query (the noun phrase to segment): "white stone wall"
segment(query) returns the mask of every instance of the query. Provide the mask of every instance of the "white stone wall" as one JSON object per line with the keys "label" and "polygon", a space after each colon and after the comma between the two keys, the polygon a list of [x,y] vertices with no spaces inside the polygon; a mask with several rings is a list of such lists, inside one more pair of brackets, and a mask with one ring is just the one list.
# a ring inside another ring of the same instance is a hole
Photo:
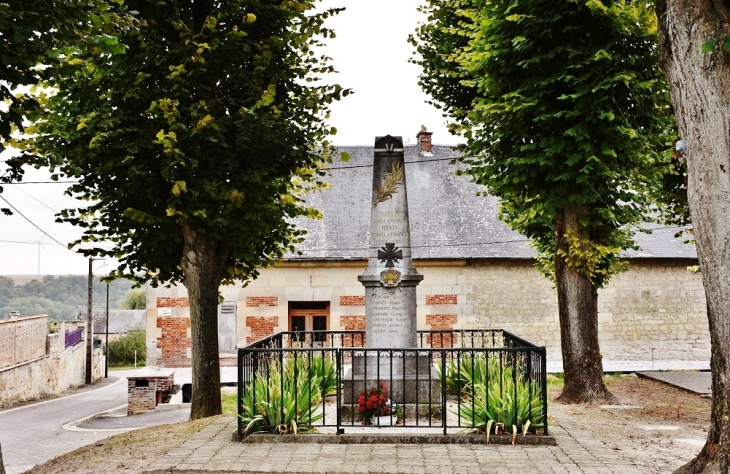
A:
{"label": "white stone wall", "polygon": [[[710,345],[701,276],[685,270],[691,261],[647,260],[632,260],[628,271],[615,277],[606,289],[599,290],[599,337],[606,370],[632,370],[656,368],[708,368]],[[547,348],[549,369],[559,370],[561,358],[557,297],[553,285],[536,270],[531,260],[479,260],[475,261],[415,261],[415,267],[425,278],[418,287],[417,312],[419,329],[439,328],[443,325],[458,329],[494,328],[507,330]],[[237,286],[221,288],[226,301],[237,301],[237,337],[239,346],[246,345],[255,324],[264,324],[275,332],[288,329],[288,303],[292,301],[330,301],[330,330],[345,330],[344,321],[366,314],[364,305],[351,304],[352,297],[365,296],[364,288],[356,278],[364,271],[366,262],[301,263],[290,262],[275,268],[263,269],[259,278],[244,288]],[[185,295],[183,286],[172,290],[161,288],[148,290],[148,335],[153,335],[148,342],[148,359],[158,342],[156,297],[179,297]]]}
{"label": "white stone wall", "polygon": [[692,273],[686,270],[687,264],[651,261],[634,262],[629,271],[616,277],[608,288],[599,291],[599,333],[602,353],[606,359],[617,361],[632,360],[655,360],[709,361],[710,353],[709,327],[707,321],[705,296],[700,274]]}
{"label": "white stone wall", "polygon": [[46,352],[46,336],[48,332],[46,314],[28,317],[0,321],[0,368],[7,367],[44,356]]}
{"label": "white stone wall", "polygon": [[[24,401],[35,400],[59,394],[70,388],[84,385],[85,379],[85,353],[86,347],[85,340],[66,349],[63,330],[59,333],[47,335],[47,354],[38,359],[4,368],[0,372],[0,408],[4,408]],[[103,377],[103,361],[100,349],[96,349],[95,354],[102,363],[100,376],[97,368],[95,378]]]}

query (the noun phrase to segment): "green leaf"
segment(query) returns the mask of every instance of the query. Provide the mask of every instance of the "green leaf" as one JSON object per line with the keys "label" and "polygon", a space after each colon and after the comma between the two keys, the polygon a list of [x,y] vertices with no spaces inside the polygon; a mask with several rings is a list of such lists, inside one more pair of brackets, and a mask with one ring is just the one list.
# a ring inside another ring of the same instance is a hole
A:
{"label": "green leaf", "polygon": [[348,162],[351,158],[350,154],[348,152],[344,151],[340,153],[340,158],[342,162]]}
{"label": "green leaf", "polygon": [[172,191],[173,195],[178,196],[182,193],[187,191],[186,182],[184,181],[176,181],[173,186]]}
{"label": "green leaf", "polygon": [[701,52],[704,54],[708,53],[716,47],[720,39],[720,37],[715,37],[702,44],[701,48]]}

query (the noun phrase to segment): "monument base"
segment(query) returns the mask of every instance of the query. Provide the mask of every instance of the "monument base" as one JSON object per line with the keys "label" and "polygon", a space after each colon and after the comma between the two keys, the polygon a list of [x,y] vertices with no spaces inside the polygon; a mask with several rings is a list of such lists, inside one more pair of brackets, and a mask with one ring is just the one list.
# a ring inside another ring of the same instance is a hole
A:
{"label": "monument base", "polygon": [[359,396],[367,390],[376,387],[381,383],[385,384],[389,392],[388,396],[391,402],[398,404],[441,404],[440,384],[437,372],[426,355],[418,354],[415,350],[405,356],[400,351],[391,356],[389,352],[379,354],[373,353],[366,355],[354,355],[352,359],[352,368],[347,370],[343,376],[343,404],[357,404]]}
{"label": "monument base", "polygon": [[[430,420],[434,427],[442,426],[442,406],[440,403],[434,404],[411,404],[399,405],[400,408],[407,424],[415,424],[415,419],[417,418],[422,421]],[[344,404],[340,407],[341,419],[341,423],[346,424],[356,423],[360,421],[357,411],[358,404]],[[396,417],[393,413],[393,422],[396,422]]]}

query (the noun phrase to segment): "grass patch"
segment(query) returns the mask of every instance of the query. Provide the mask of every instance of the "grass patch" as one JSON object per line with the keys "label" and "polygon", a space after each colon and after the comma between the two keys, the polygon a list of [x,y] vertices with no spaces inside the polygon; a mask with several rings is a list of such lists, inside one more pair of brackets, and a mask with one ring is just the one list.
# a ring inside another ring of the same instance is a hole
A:
{"label": "grass patch", "polygon": [[228,393],[222,392],[221,396],[222,404],[222,410],[224,414],[237,415],[237,393],[233,392]]}
{"label": "grass patch", "polygon": [[547,374],[547,381],[548,391],[555,389],[562,389],[564,385],[564,373],[556,373],[554,374]]}
{"label": "grass patch", "polygon": [[145,367],[145,361],[138,361],[138,363],[136,367],[133,365],[128,365],[108,366],[108,369],[110,372],[115,371],[128,370],[132,370]]}

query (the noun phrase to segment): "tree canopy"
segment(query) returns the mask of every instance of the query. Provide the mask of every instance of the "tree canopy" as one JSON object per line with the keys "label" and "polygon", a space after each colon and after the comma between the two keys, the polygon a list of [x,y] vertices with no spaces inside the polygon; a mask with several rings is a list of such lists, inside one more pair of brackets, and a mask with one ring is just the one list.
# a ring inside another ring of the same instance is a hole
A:
{"label": "tree canopy", "polygon": [[132,289],[128,290],[120,300],[118,304],[120,308],[130,310],[141,310],[146,309],[146,293],[145,289],[139,288],[137,289]]}
{"label": "tree canopy", "polygon": [[[38,98],[30,90],[49,76],[56,61],[55,52],[61,48],[75,42],[81,30],[90,31],[94,26],[93,20],[102,15],[111,20],[108,3],[94,0],[53,1],[41,0],[7,0],[0,3],[0,100],[6,105],[0,108],[0,152],[4,152],[14,132],[24,132],[26,120],[33,120],[40,111]],[[0,184],[21,180],[23,174],[22,165],[28,158],[23,152],[14,152],[6,159],[0,179]],[[2,212],[8,215],[12,213],[9,208],[0,208]]]}
{"label": "tree canopy", "polygon": [[595,289],[604,286],[622,266],[617,256],[622,249],[633,247],[632,228],[642,223],[651,207],[650,190],[667,168],[660,151],[669,148],[673,122],[666,80],[658,67],[656,17],[645,1],[576,1],[568,2],[505,0],[482,2],[475,0],[433,1],[424,9],[430,20],[420,27],[412,40],[422,58],[416,60],[423,68],[420,84],[452,119],[451,130],[466,137],[461,160],[472,179],[501,199],[501,218],[513,228],[532,239],[544,273],[556,281],[560,307],[566,391],[571,387],[566,358],[566,341],[583,339],[586,356],[575,361],[592,359],[596,382],[602,385],[597,336],[586,340],[582,332],[596,333]]}
{"label": "tree canopy", "polygon": [[326,138],[337,131],[325,124],[329,103],[349,94],[349,90],[322,80],[333,69],[326,58],[314,52],[322,38],[334,35],[323,23],[339,9],[315,9],[320,0],[152,1],[131,0],[123,4],[134,20],[124,24],[109,23],[117,42],[93,35],[77,48],[65,50],[53,86],[59,91],[48,100],[48,112],[33,131],[39,135],[32,145],[56,174],[80,180],[69,192],[90,203],[85,207],[64,211],[61,219],[85,228],[81,242],[112,244],[112,248],[97,245],[84,253],[118,258],[121,264],[111,277],[124,276],[153,283],[185,282],[190,297],[193,379],[192,419],[220,413],[220,397],[215,386],[218,379],[217,312],[219,283],[254,278],[259,267],[273,263],[304,235],[291,224],[294,217],[316,213],[304,206],[303,191],[317,186],[332,149]]}
{"label": "tree canopy", "polygon": [[332,34],[322,23],[334,10],[308,16],[316,1],[266,1],[220,2],[206,15],[196,11],[208,2],[125,2],[137,22],[132,28],[116,32],[125,51],[119,55],[107,45],[97,44],[73,51],[59,67],[58,93],[49,100],[50,114],[33,130],[41,134],[35,146],[43,152],[51,169],[81,181],[70,190],[73,195],[94,202],[87,207],[63,212],[63,219],[86,229],[82,242],[114,241],[114,249],[97,248],[85,253],[122,258],[117,274],[161,282],[181,281],[182,222],[204,231],[228,247],[224,277],[229,280],[254,277],[258,266],[268,264],[300,236],[287,219],[307,213],[297,192],[316,180],[330,150],[325,138],[332,131],[323,122],[328,103],[350,92],[335,85],[319,85],[316,77],[332,69],[312,51],[317,37]]}
{"label": "tree canopy", "polygon": [[610,277],[618,250],[633,246],[629,227],[643,221],[650,202],[645,184],[653,184],[666,171],[659,161],[659,152],[670,147],[672,119],[667,83],[658,67],[656,18],[644,2],[581,2],[513,1],[477,2],[458,0],[432,3],[428,11],[431,20],[419,29],[417,45],[424,71],[420,85],[455,119],[450,127],[467,138],[463,161],[474,180],[502,199],[502,217],[515,229],[533,239],[539,252],[548,260],[547,271],[553,271],[555,224],[565,209],[591,208],[581,216],[581,227],[590,231],[590,242],[575,242],[573,264],[600,288]]}

